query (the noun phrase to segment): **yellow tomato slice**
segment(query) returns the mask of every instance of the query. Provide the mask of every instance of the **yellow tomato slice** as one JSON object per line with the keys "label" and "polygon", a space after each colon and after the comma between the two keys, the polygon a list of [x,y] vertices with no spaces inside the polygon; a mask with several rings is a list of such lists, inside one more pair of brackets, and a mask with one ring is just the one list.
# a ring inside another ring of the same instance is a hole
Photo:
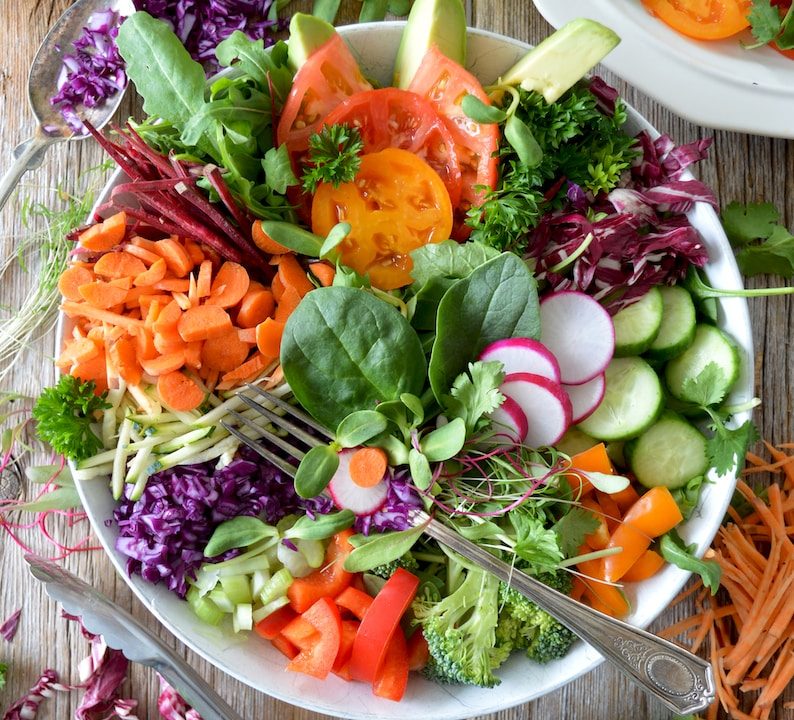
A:
{"label": "yellow tomato slice", "polygon": [[710,40],[723,39],[736,34],[749,26],[747,16],[751,7],[751,0],[642,0],[646,9],[677,31],[692,38]]}

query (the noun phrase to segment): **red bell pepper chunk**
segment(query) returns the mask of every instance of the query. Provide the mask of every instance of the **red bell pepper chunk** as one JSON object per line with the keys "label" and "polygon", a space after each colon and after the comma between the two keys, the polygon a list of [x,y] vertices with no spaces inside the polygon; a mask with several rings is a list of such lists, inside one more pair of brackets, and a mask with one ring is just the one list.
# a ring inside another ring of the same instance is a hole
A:
{"label": "red bell pepper chunk", "polygon": [[351,586],[346,588],[336,597],[336,604],[340,607],[350,611],[356,617],[361,621],[373,602],[373,598],[365,592]]}
{"label": "red bell pepper chunk", "polygon": [[295,618],[282,628],[281,634],[294,645],[301,649],[309,648],[314,642],[318,633],[317,629],[302,615],[296,615]]}
{"label": "red bell pepper chunk", "polygon": [[376,696],[395,701],[401,700],[406,690],[409,672],[409,665],[407,645],[402,628],[397,627],[388,644],[383,661],[376,674],[373,681],[373,692]]}
{"label": "red bell pepper chunk", "polygon": [[[300,672],[322,679],[326,678],[332,668],[340,647],[342,631],[342,623],[339,610],[331,598],[322,598],[316,602],[299,618],[311,625],[316,630],[315,634],[308,639],[305,648],[297,644],[301,651],[287,666],[288,670]],[[298,619],[298,617],[284,629],[285,638],[290,639],[287,632]]]}
{"label": "red bell pepper chunk", "polygon": [[399,626],[400,619],[413,600],[419,584],[419,578],[400,567],[387,581],[370,606],[363,618],[354,642],[350,666],[352,677],[358,680],[373,682],[384,660],[389,643]]}
{"label": "red bell pepper chunk", "polygon": [[300,652],[297,647],[284,637],[284,636],[280,634],[271,639],[272,645],[284,655],[291,660],[295,658]]}
{"label": "red bell pepper chunk", "polygon": [[297,617],[297,613],[287,604],[272,613],[255,625],[255,631],[262,637],[269,640],[276,638],[289,623]]}
{"label": "red bell pepper chunk", "polygon": [[426,640],[422,632],[421,628],[417,628],[410,637],[407,642],[408,662],[410,671],[418,671],[423,669],[426,665],[429,659],[429,648]]}
{"label": "red bell pepper chunk", "polygon": [[354,534],[352,528],[336,534],[327,549],[323,566],[305,577],[295,579],[287,590],[287,595],[294,610],[300,613],[304,612],[320,599],[336,597],[340,592],[350,584],[353,575],[344,570],[343,564],[353,549],[349,542],[349,538]]}
{"label": "red bell pepper chunk", "polygon": [[[332,670],[335,674],[340,674],[346,669],[349,675],[349,662],[352,652],[353,643],[359,627],[359,622],[356,620],[342,620],[342,630],[339,650],[333,665]],[[350,679],[349,677],[344,679]]]}

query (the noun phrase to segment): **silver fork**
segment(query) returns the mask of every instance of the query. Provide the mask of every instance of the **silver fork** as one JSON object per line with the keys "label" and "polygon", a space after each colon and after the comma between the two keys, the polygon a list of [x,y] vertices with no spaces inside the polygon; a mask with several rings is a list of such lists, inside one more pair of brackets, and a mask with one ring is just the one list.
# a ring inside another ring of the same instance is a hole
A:
{"label": "silver fork", "polygon": [[[678,714],[696,713],[707,708],[715,694],[712,670],[708,662],[666,640],[595,610],[553,589],[502,561],[422,511],[416,511],[411,520],[422,527],[426,534],[508,584],[550,614],[598,651],[622,672]],[[264,440],[283,451],[290,459],[285,458],[260,444],[229,422],[221,421],[225,428],[247,446],[293,478],[298,467],[289,460],[300,461],[306,452],[298,444],[311,448],[323,442],[318,437],[331,440],[334,436],[306,414],[289,403],[254,385],[248,387],[262,402],[245,394],[238,396],[251,408],[265,416],[275,428],[286,432],[290,440],[261,427],[245,416],[235,412],[229,413],[240,423],[255,431]]]}

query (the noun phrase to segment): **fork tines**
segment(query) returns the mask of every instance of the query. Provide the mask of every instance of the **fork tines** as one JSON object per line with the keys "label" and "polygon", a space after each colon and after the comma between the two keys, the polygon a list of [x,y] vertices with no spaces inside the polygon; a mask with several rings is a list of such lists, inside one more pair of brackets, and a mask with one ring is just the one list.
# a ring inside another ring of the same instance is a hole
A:
{"label": "fork tines", "polygon": [[271,406],[267,407],[248,395],[241,392],[238,396],[244,403],[268,420],[270,425],[285,432],[287,439],[243,414],[230,410],[229,414],[239,422],[257,433],[261,440],[274,447],[268,447],[225,420],[220,423],[241,442],[290,476],[294,477],[298,466],[273,450],[277,448],[284,452],[291,459],[299,462],[307,452],[288,440],[301,443],[311,448],[323,443],[323,439],[333,439],[333,435],[304,412],[289,403],[254,385],[247,385],[247,389],[255,393]]}

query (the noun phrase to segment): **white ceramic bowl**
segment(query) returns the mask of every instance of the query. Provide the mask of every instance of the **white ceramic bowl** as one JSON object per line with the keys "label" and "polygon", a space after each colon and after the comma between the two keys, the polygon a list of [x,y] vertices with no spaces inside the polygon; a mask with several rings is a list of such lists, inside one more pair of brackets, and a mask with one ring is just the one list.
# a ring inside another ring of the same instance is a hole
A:
{"label": "white ceramic bowl", "polygon": [[[112,515],[114,504],[106,482],[88,481],[77,485],[95,531],[117,569],[147,608],[183,642],[222,670],[254,688],[285,701],[320,712],[343,717],[387,719],[429,717],[437,719],[467,718],[527,702],[559,687],[595,667],[602,660],[596,652],[580,642],[565,659],[545,666],[535,665],[517,654],[498,672],[503,682],[497,689],[438,685],[413,675],[403,702],[395,703],[373,697],[367,685],[345,682],[333,676],[323,682],[298,674],[284,671],[285,659],[265,641],[255,636],[240,638],[200,623],[186,604],[161,586],[154,586],[126,575],[125,558],[115,551],[116,527],[105,523]],[[372,26],[360,25],[340,29],[369,75],[388,85],[403,23],[383,23]],[[469,68],[485,83],[491,82],[529,48],[523,43],[483,31],[469,31]],[[726,288],[741,288],[741,278],[715,212],[707,206],[697,206],[691,214],[692,222],[703,235],[710,254],[709,277],[714,284]],[[635,610],[628,621],[645,627],[667,606],[689,575],[671,566],[653,578],[627,590]],[[705,488],[700,509],[681,533],[703,551],[715,534],[731,496],[735,482],[731,476]],[[740,345],[744,369],[735,394],[737,402],[752,396],[752,343],[748,312],[745,301],[732,299],[723,303],[721,324]],[[630,111],[629,131],[653,130],[636,112]]]}
{"label": "white ceramic bowl", "polygon": [[720,41],[700,41],[683,36],[647,12],[639,0],[534,0],[535,5],[547,20],[557,28],[574,18],[582,16],[598,20],[621,35],[621,43],[604,61],[604,65],[634,86],[688,120],[709,127],[794,139],[794,62],[768,47],[746,50],[740,44],[754,42],[749,31]]}

